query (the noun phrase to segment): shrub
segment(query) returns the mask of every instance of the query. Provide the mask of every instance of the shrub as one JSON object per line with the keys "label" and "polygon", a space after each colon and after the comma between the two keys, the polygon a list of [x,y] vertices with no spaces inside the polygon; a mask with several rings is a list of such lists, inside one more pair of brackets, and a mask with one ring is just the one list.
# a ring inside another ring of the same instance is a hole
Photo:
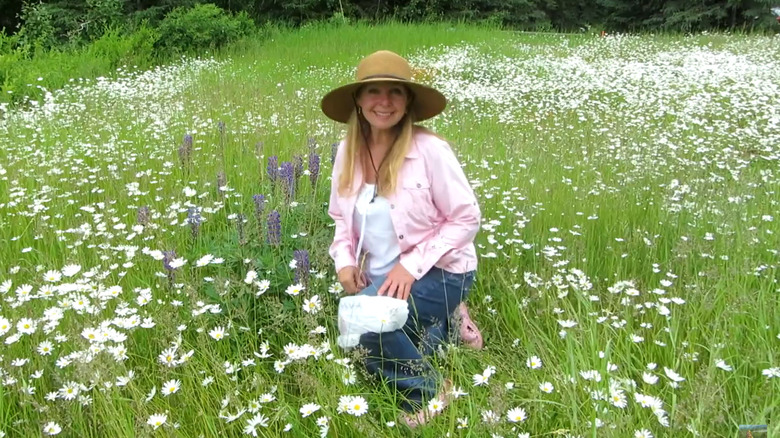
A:
{"label": "shrub", "polygon": [[46,49],[53,47],[57,41],[57,37],[54,23],[55,19],[55,15],[52,9],[49,5],[42,3],[25,3],[22,8],[20,19],[23,24],[18,33],[18,40],[20,45],[31,47],[38,47]]}
{"label": "shrub", "polygon": [[100,37],[85,47],[90,56],[100,60],[112,70],[124,64],[144,66],[150,64],[153,57],[154,45],[158,38],[156,30],[143,26],[131,34],[122,34],[119,29],[109,29]]}
{"label": "shrub", "polygon": [[213,4],[200,4],[190,8],[177,8],[168,13],[158,28],[160,37],[155,46],[167,52],[180,53],[220,47],[250,33],[255,25],[245,12],[233,16]]}

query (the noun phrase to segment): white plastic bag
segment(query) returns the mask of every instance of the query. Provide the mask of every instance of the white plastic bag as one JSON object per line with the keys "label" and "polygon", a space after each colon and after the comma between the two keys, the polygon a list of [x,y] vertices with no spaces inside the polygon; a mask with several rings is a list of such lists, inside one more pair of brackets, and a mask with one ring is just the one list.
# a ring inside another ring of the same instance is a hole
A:
{"label": "white plastic bag", "polygon": [[341,298],[338,311],[338,325],[340,334],[337,340],[338,345],[342,348],[347,349],[357,346],[361,335],[369,332],[376,333],[391,332],[402,328],[407,320],[409,311],[407,301],[385,296],[354,295]]}

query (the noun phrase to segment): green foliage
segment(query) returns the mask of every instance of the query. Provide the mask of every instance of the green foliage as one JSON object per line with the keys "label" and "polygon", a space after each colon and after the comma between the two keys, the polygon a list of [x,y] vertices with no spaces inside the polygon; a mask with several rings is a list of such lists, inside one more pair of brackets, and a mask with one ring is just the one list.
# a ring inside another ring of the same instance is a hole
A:
{"label": "green foliage", "polygon": [[213,4],[200,4],[190,8],[177,8],[170,12],[161,23],[159,27],[160,38],[155,46],[169,53],[184,53],[220,47],[241,37],[250,34],[254,27],[253,23],[246,13],[242,12],[234,16],[230,14]]}
{"label": "green foliage", "polygon": [[123,4],[121,0],[86,0],[87,9],[85,15],[85,33],[88,39],[91,40],[98,38],[108,29],[115,29],[122,23],[123,15]]}
{"label": "green foliage", "polygon": [[30,47],[19,43],[20,37],[0,35],[0,102],[23,102],[27,100],[40,100],[47,90],[52,90],[63,87],[73,78],[89,78],[105,74],[125,65],[147,68],[160,61],[153,48],[159,34],[155,29],[142,25],[137,31],[124,35],[119,28],[110,28],[99,38],[81,48],[43,50],[39,47],[34,54]]}
{"label": "green foliage", "polygon": [[153,47],[158,39],[158,34],[156,30],[145,26],[133,33],[128,35],[122,35],[120,31],[116,28],[110,29],[86,48],[86,52],[90,56],[101,59],[113,69],[126,64],[137,65],[139,64],[146,65],[150,64],[153,58]]}
{"label": "green foliage", "polygon": [[49,5],[42,3],[25,3],[20,14],[21,21],[24,23],[18,33],[19,43],[29,47],[35,47],[50,48],[54,46],[56,39],[53,10]]}

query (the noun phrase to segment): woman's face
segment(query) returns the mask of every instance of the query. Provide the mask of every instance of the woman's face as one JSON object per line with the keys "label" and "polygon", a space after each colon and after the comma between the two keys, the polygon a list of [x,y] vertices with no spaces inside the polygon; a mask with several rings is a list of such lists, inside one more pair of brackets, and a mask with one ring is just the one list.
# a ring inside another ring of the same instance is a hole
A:
{"label": "woman's face", "polygon": [[361,107],[364,116],[371,126],[373,130],[383,131],[388,130],[398,124],[405,114],[409,98],[407,89],[403,85],[391,82],[379,82],[366,85],[361,90],[357,98],[357,105]]}

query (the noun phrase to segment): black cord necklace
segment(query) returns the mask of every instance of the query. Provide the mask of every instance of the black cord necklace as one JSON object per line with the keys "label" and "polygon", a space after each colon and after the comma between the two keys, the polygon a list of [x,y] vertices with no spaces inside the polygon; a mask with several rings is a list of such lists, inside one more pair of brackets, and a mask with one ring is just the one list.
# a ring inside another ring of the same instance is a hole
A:
{"label": "black cord necklace", "polygon": [[[369,202],[370,204],[374,203],[378,193],[378,189],[379,177],[378,170],[374,162],[373,157],[370,150],[370,148],[367,143],[367,149],[372,167],[375,173],[375,178],[376,180],[374,186],[373,194],[371,199]],[[380,169],[384,161],[383,159],[381,164],[380,162]]]}

